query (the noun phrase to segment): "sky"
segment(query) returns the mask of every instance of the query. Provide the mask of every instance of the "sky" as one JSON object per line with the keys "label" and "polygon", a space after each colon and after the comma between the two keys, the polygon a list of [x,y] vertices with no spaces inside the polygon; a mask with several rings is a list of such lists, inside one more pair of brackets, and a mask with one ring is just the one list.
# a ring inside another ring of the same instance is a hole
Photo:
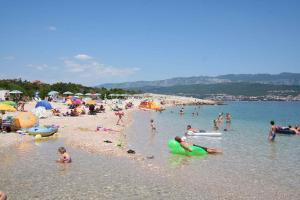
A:
{"label": "sky", "polygon": [[226,74],[255,73],[269,73],[274,74],[282,72],[300,73],[300,1],[294,0],[234,0],[105,0],[49,0],[0,0],[0,79],[20,78],[28,80],[39,80],[49,83],[61,81],[79,83],[90,86],[108,83],[143,80],[158,80],[176,77],[198,76],[202,75],[213,76]]}

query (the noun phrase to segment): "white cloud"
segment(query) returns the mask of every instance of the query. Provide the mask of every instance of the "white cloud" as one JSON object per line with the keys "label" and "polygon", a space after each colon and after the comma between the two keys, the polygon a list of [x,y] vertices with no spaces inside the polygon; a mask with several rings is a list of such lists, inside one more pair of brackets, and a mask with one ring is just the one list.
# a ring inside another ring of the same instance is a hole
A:
{"label": "white cloud", "polygon": [[36,65],[32,64],[28,64],[27,67],[34,68],[34,69],[42,71],[43,70],[49,67],[48,66],[47,64]]}
{"label": "white cloud", "polygon": [[141,69],[137,68],[119,68],[111,66],[106,65],[93,60],[91,61],[87,61],[83,63],[75,60],[66,59],[64,62],[65,68],[67,72],[76,73],[80,76],[83,77],[94,77],[115,76],[127,76],[133,74],[137,71]]}
{"label": "white cloud", "polygon": [[6,56],[1,59],[5,60],[15,60],[15,57],[13,56]]}
{"label": "white cloud", "polygon": [[93,58],[91,56],[84,54],[79,54],[73,57],[76,59],[85,61],[86,60],[90,60]]}
{"label": "white cloud", "polygon": [[46,28],[50,31],[56,31],[58,29],[54,26],[49,26]]}

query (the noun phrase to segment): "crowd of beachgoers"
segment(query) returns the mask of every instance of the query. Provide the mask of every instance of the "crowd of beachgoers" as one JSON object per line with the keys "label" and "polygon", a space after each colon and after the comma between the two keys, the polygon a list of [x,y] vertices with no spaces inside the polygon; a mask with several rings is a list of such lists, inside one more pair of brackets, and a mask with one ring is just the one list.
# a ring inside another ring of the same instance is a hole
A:
{"label": "crowd of beachgoers", "polygon": [[[38,118],[37,123],[31,125],[47,126],[52,125],[58,127],[58,133],[53,135],[65,138],[66,143],[85,149],[92,152],[99,152],[112,153],[118,155],[124,152],[120,147],[124,147],[126,143],[125,136],[123,133],[124,129],[131,123],[132,119],[131,114],[133,110],[138,109],[141,103],[146,101],[155,102],[158,108],[162,108],[169,106],[183,104],[181,105],[198,104],[214,104],[214,102],[194,98],[163,95],[148,94],[144,94],[133,97],[128,97],[125,99],[109,99],[103,100],[95,98],[84,98],[68,96],[63,97],[51,96],[47,97],[43,100],[35,97],[31,100],[28,98],[21,98],[21,100],[15,103],[14,107],[17,109],[12,112],[2,110],[1,122],[9,118],[13,118],[21,113],[32,113]],[[0,134],[1,140],[0,146],[8,146],[15,143],[25,141],[32,140],[33,137],[27,135],[23,127],[3,126],[1,124],[2,132],[16,132],[20,134]],[[102,140],[111,142],[116,145],[107,142],[98,143]],[[8,101],[1,101],[7,103]]]}

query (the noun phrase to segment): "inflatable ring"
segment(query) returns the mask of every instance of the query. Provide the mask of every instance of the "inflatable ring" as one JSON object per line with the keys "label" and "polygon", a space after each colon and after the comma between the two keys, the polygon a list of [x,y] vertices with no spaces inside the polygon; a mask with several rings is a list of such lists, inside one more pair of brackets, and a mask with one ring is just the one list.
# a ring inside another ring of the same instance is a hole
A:
{"label": "inflatable ring", "polygon": [[181,146],[177,141],[173,140],[169,140],[168,145],[168,146],[170,150],[173,154],[178,154],[190,156],[198,156],[205,155],[208,153],[204,149],[196,146],[189,146],[189,147],[192,151],[190,152],[186,150],[182,147]]}

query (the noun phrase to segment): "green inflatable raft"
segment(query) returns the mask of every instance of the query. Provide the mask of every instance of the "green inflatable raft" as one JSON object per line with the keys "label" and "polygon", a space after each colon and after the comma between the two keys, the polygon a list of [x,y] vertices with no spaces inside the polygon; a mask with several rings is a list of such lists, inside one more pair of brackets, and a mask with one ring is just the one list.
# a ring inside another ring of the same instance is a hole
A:
{"label": "green inflatable raft", "polygon": [[170,150],[173,154],[178,154],[190,156],[198,156],[205,155],[208,153],[205,150],[199,147],[195,146],[189,146],[189,147],[192,151],[190,152],[186,150],[182,147],[181,146],[177,141],[173,140],[169,140],[168,145],[168,146]]}

